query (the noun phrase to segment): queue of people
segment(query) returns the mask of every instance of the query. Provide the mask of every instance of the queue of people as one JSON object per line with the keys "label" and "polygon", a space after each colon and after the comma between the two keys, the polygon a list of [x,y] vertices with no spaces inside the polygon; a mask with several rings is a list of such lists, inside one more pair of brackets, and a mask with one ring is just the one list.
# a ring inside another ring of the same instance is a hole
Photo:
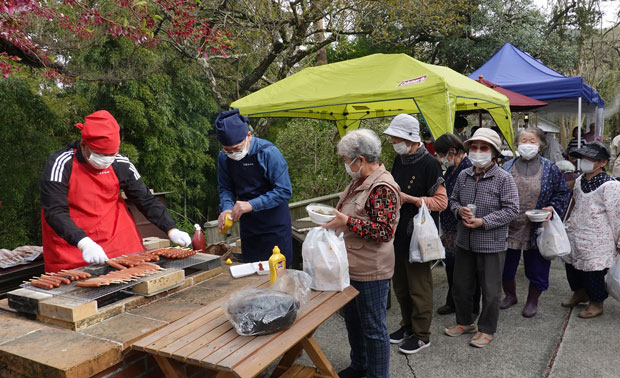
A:
{"label": "queue of people", "polygon": [[[336,220],[325,226],[355,234],[357,243],[347,243],[349,257],[371,259],[376,253],[366,246],[377,245],[377,234],[382,235],[380,247],[375,247],[382,259],[391,254],[395,263],[391,280],[401,313],[400,328],[389,334],[389,343],[399,344],[399,351],[405,354],[415,353],[430,346],[430,330],[433,286],[429,263],[410,263],[407,258],[412,231],[412,220],[424,200],[436,223],[439,214],[449,287],[445,304],[437,309],[440,314],[456,313],[456,323],[444,329],[445,335],[455,337],[468,333],[473,334],[469,344],[480,349],[492,342],[497,334],[500,311],[517,303],[515,276],[522,255],[529,284],[527,299],[522,311],[524,318],[537,315],[539,297],[549,286],[550,261],[541,256],[536,243],[536,229],[542,225],[532,223],[525,215],[526,210],[537,209],[548,212],[547,220],[554,216],[567,218],[572,249],[571,255],[564,257],[568,282],[575,294],[561,306],[574,306],[583,302],[589,303],[579,316],[585,318],[601,315],[606,294],[604,277],[616,253],[620,253],[620,184],[603,171],[610,157],[609,151],[598,141],[576,150],[573,155],[582,159],[583,174],[575,182],[574,206],[567,212],[572,192],[565,180],[565,172],[541,155],[546,146],[545,134],[535,128],[526,129],[517,137],[519,156],[499,166],[502,138],[492,129],[478,128],[466,142],[454,134],[444,134],[434,142],[437,161],[427,151],[420,137],[419,123],[412,117],[403,113],[394,118],[384,133],[390,137],[396,156],[391,172],[395,183],[385,184],[387,172],[373,156],[371,166],[362,154],[340,147],[359,143],[358,139],[376,140],[376,135],[366,129],[349,132],[339,143],[339,151],[352,180],[340,199]],[[338,374],[342,377],[386,377],[389,364],[384,306],[387,301],[384,282],[380,291],[375,291],[375,298],[381,300],[371,305],[365,304],[369,289],[361,289],[363,297],[347,306],[345,317],[351,350],[352,365]],[[364,195],[354,208],[343,207],[355,187],[377,188],[383,185],[390,200],[371,199]],[[366,267],[367,275],[377,275],[376,266]],[[373,168],[381,171],[380,181],[372,174]],[[386,233],[389,220],[399,220],[389,223],[393,237]],[[375,309],[374,317],[367,312],[373,305]],[[586,224],[577,220],[585,217],[590,221]],[[442,175],[438,162],[447,169]],[[502,287],[506,296],[501,298]],[[400,202],[400,209],[393,207]]]}
{"label": "queue of people", "polygon": [[[385,130],[397,155],[390,171],[380,162],[381,141],[373,131],[362,129],[348,132],[338,144],[338,153],[351,180],[338,200],[333,220],[323,227],[344,233],[351,283],[360,293],[342,309],[351,351],[351,365],[338,374],[342,377],[389,377],[390,344],[398,344],[400,353],[411,354],[429,347],[433,307],[432,262],[410,262],[408,258],[415,216],[424,203],[442,232],[441,240],[446,252],[445,263],[449,289],[444,303],[437,311],[443,315],[455,313],[455,322],[443,330],[450,337],[473,334],[469,344],[482,349],[495,339],[501,310],[518,304],[515,275],[522,255],[529,289],[522,315],[529,318],[537,315],[539,297],[549,286],[550,261],[542,257],[536,243],[536,225],[524,213],[534,208],[565,219],[572,252],[563,258],[572,297],[560,305],[567,307],[588,303],[578,316],[587,319],[601,315],[607,294],[604,277],[620,250],[620,183],[604,170],[611,159],[615,170],[620,138],[613,139],[612,152],[597,140],[569,151],[570,158],[580,159],[582,175],[574,178],[573,192],[566,181],[571,162],[557,165],[542,156],[546,146],[545,135],[535,127],[522,131],[517,138],[519,156],[499,166],[501,154],[501,136],[490,128],[477,128],[468,140],[461,135],[444,134],[432,143],[433,153],[428,152],[430,138],[421,138],[419,120],[407,114],[396,115]],[[40,182],[45,270],[52,272],[105,261],[121,254],[144,250],[137,228],[120,193],[122,189],[150,221],[168,234],[172,242],[187,247],[191,242],[189,235],[178,229],[163,205],[154,198],[129,159],[119,154],[120,128],[111,113],[98,110],[78,125],[82,138],[49,158]],[[222,147],[217,160],[220,203],[219,228],[223,230],[226,216],[240,222],[244,261],[266,260],[271,250],[264,245],[278,245],[290,265],[292,261],[291,219],[287,204],[292,192],[287,163],[276,146],[251,134],[247,118],[235,110],[220,113],[215,122],[216,136]],[[400,308],[400,328],[389,332],[386,306],[392,286]],[[455,126],[462,132],[467,121],[458,117]]]}

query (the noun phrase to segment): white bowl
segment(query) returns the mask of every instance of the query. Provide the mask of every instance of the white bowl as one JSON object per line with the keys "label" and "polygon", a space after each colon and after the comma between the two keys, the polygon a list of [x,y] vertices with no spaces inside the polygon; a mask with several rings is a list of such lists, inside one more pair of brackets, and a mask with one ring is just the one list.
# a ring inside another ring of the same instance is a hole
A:
{"label": "white bowl", "polygon": [[333,213],[334,208],[326,205],[318,204],[311,204],[306,206],[306,211],[307,209],[308,214],[313,222],[320,225],[327,224],[336,217]]}
{"label": "white bowl", "polygon": [[538,209],[534,210],[529,210],[525,212],[526,216],[528,217],[531,222],[541,222],[545,221],[545,220],[549,214],[550,213],[545,210]]}

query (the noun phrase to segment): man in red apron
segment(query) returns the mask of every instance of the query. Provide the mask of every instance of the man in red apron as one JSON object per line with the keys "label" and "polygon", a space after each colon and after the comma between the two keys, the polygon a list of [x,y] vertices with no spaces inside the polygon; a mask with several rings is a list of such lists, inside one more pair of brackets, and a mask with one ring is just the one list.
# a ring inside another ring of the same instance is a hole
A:
{"label": "man in red apron", "polygon": [[286,161],[276,146],[269,142],[251,135],[248,130],[248,119],[240,114],[238,109],[220,113],[215,121],[216,135],[223,147],[218,157],[218,178],[220,202],[220,214],[218,220],[218,227],[223,230],[225,216],[230,213],[234,221],[240,221],[240,235],[244,262],[254,262],[267,259],[271,256],[273,247],[277,246],[285,256],[288,268],[292,263],[292,235],[291,222],[288,201],[293,194]]}
{"label": "man in red apron", "polygon": [[141,237],[125,202],[119,193],[122,188],[128,198],[132,199],[146,218],[168,234],[171,241],[185,247],[191,243],[190,235],[177,229],[174,221],[159,200],[154,197],[129,159],[118,153],[120,145],[120,128],[113,116],[104,109],[86,117],[85,122],[76,124],[81,131],[81,140],[74,142],[66,148],[53,154],[47,161],[40,183],[42,210],[42,228],[43,252],[46,272],[52,272],[84,266],[88,263],[103,264],[105,260],[125,254],[144,250]]}

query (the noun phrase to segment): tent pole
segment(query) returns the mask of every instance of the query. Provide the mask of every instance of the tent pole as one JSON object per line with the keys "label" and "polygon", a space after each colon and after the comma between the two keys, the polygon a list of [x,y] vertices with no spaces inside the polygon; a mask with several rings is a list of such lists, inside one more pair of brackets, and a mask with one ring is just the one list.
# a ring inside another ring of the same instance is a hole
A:
{"label": "tent pole", "polygon": [[[581,125],[582,109],[582,99],[580,96],[578,99],[578,137],[577,135],[578,143],[578,148],[581,148],[581,131],[582,123]],[[578,163],[577,168],[579,171],[581,167],[580,168],[581,159],[578,159]]]}
{"label": "tent pole", "polygon": [[479,127],[482,127],[482,114],[480,110],[479,111]]}

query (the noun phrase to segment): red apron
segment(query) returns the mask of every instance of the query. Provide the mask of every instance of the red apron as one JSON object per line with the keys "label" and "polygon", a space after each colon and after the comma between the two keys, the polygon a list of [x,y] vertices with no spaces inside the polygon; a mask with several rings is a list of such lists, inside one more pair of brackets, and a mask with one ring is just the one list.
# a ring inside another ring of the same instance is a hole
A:
{"label": "red apron", "polygon": [[[75,149],[71,175],[69,180],[68,197],[70,217],[89,237],[101,246],[109,258],[117,257],[123,254],[141,251],[145,249],[140,235],[134,220],[129,211],[125,202],[120,195],[120,186],[117,176],[111,166],[103,170],[96,170],[87,163],[80,163],[76,156],[77,152]],[[71,245],[60,237],[56,233],[46,222],[42,211],[42,228],[43,250],[46,272],[54,272],[64,269],[70,269],[87,265],[82,256],[82,252],[76,247]]]}

